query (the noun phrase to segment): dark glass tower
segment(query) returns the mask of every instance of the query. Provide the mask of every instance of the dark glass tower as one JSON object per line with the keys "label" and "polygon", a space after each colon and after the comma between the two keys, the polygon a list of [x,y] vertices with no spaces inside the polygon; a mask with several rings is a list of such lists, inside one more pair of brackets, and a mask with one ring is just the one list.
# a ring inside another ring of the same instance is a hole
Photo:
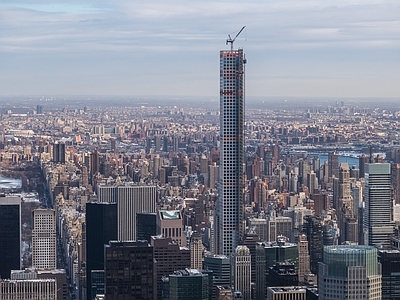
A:
{"label": "dark glass tower", "polygon": [[216,206],[216,244],[216,254],[231,255],[244,237],[244,201],[243,184],[244,168],[243,166],[244,158],[244,67],[245,61],[244,54],[242,49],[234,50],[228,50],[220,51],[220,147],[220,174],[219,197]]}
{"label": "dark glass tower", "polygon": [[322,262],[323,248],[323,232],[322,221],[321,217],[311,216],[304,217],[305,221],[303,225],[303,230],[307,237],[308,245],[310,256],[310,269],[313,274],[318,274],[319,267],[318,266],[319,262]]}
{"label": "dark glass tower", "polygon": [[378,250],[378,260],[382,267],[382,300],[388,299],[389,300],[400,299],[400,250]]}
{"label": "dark glass tower", "polygon": [[136,213],[136,240],[146,240],[147,242],[151,242],[151,236],[155,236],[157,233],[157,229],[156,220],[157,214],[155,213],[148,213],[145,212],[141,213]]}
{"label": "dark glass tower", "polygon": [[141,241],[137,242],[130,241],[124,242],[111,241],[105,248],[105,294],[107,300],[134,299],[153,300],[154,294],[154,282],[153,267],[154,263],[153,256],[153,247],[146,242]]}
{"label": "dark glass tower", "polygon": [[92,286],[91,275],[93,270],[104,270],[104,246],[112,240],[117,240],[117,204],[101,203],[86,203],[86,254],[87,260],[86,264],[87,288],[87,299],[89,300],[94,299],[95,295],[91,295],[91,284]]}
{"label": "dark glass tower", "polygon": [[20,248],[21,240],[21,199],[18,197],[8,197],[0,196],[0,275],[1,279],[10,278],[10,271],[20,269],[21,265],[21,246]]}

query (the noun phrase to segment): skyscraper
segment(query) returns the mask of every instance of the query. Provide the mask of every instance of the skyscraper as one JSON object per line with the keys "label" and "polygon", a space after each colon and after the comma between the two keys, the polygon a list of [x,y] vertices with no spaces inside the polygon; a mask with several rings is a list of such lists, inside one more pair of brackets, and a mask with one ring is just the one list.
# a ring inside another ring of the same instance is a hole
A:
{"label": "skyscraper", "polygon": [[216,214],[216,228],[217,254],[232,255],[244,236],[244,204],[243,183],[244,169],[243,165],[244,159],[244,91],[244,65],[246,61],[242,49],[234,50],[233,49],[220,51],[220,156],[220,174],[219,197],[217,201]]}
{"label": "skyscraper", "polygon": [[378,261],[377,249],[370,246],[357,246],[341,245],[339,246],[328,246],[324,247],[323,262],[320,262],[318,279],[319,299],[323,300],[338,299],[363,299],[376,300],[381,299],[381,273]]}
{"label": "skyscraper", "polygon": [[0,197],[0,261],[1,259],[0,268],[0,276],[2,279],[9,278],[11,270],[20,269],[21,265],[21,215],[21,197]]}
{"label": "skyscraper", "polygon": [[91,295],[91,270],[104,270],[104,245],[108,244],[110,240],[117,240],[117,205],[108,203],[86,203],[86,238],[87,242],[86,249],[86,254],[87,260],[86,264],[87,296],[87,300],[94,299],[95,295]]}
{"label": "skyscraper", "polygon": [[191,236],[189,245],[190,249],[191,261],[191,269],[197,269],[201,270],[203,268],[202,265],[202,259],[203,247],[202,240],[200,234],[196,231],[194,231]]}
{"label": "skyscraper", "polygon": [[131,241],[122,242],[110,241],[109,245],[105,245],[105,284],[106,298],[111,300],[124,299],[135,299],[152,300],[155,292],[153,269],[154,265],[153,254],[153,248],[148,242],[142,241],[135,242]]}
{"label": "skyscraper", "polygon": [[56,163],[65,163],[65,143],[61,142],[55,142],[53,146],[53,161]]}
{"label": "skyscraper", "polygon": [[371,164],[366,164],[365,173],[365,188],[364,195],[365,201],[364,220],[364,243],[368,245],[374,245],[380,243],[386,245],[390,245],[390,239],[394,233],[392,189],[391,191],[391,167],[389,163],[373,163]]}
{"label": "skyscraper", "polygon": [[39,269],[56,269],[57,256],[56,255],[56,217],[55,210],[51,209],[37,209],[33,211],[33,219],[34,225],[32,233],[32,266]]}
{"label": "skyscraper", "polygon": [[250,250],[245,246],[237,246],[236,251],[234,256],[232,256],[233,260],[234,274],[234,287],[235,291],[240,291],[242,294],[242,299],[247,300],[251,300],[251,259]]}
{"label": "skyscraper", "polygon": [[186,247],[180,247],[178,243],[173,242],[171,238],[166,238],[158,236],[152,236],[151,244],[153,248],[154,269],[153,273],[155,277],[156,291],[155,290],[156,295],[155,299],[159,300],[163,299],[162,296],[162,277],[167,276],[177,270],[185,269],[190,267],[190,250]]}

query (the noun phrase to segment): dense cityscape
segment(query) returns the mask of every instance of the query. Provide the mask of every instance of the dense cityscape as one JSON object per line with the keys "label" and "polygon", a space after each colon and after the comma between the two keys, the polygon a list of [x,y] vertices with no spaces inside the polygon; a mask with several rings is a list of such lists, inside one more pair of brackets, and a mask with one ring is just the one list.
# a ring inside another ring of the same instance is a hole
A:
{"label": "dense cityscape", "polygon": [[[175,1],[171,4],[155,1],[85,1],[81,3],[44,1],[0,3],[0,50],[4,63],[0,101],[0,300],[345,300],[400,300],[400,105],[396,83],[398,55],[399,5],[391,2],[353,3],[278,1],[206,1],[200,5],[195,1]],[[243,19],[255,26],[247,48],[246,26],[228,35],[218,55],[219,32]],[[218,58],[210,63],[211,54]],[[317,94],[330,96],[310,97]]]}
{"label": "dense cityscape", "polygon": [[[235,150],[228,161],[222,164],[220,120],[228,120],[215,101],[205,99],[189,106],[182,100],[175,100],[177,105],[170,105],[171,100],[148,103],[145,99],[115,99],[114,106],[102,100],[69,100],[41,97],[3,102],[1,110],[1,187],[4,194],[0,199],[1,227],[1,299],[9,299],[7,294],[21,293],[21,299],[37,299],[27,292],[26,285],[41,299],[329,299],[353,293],[354,299],[400,299],[400,263],[400,147],[399,143],[400,109],[396,102],[380,104],[356,99],[322,99],[318,101],[280,100],[248,101],[243,122],[243,157],[235,192],[226,195],[241,198],[242,215],[230,213],[227,222],[240,218],[232,228],[223,224],[224,217],[221,210],[222,165],[235,163]],[[222,229],[228,231],[226,239],[234,238],[233,230],[238,230],[237,240],[221,243]],[[225,212],[239,211],[240,207],[227,198]]]}

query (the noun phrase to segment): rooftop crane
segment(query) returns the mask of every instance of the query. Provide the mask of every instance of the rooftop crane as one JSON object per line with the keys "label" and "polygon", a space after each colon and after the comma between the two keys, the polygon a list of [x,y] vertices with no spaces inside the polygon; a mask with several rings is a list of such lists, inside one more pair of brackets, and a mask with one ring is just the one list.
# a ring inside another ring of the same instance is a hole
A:
{"label": "rooftop crane", "polygon": [[241,29],[236,35],[233,39],[231,37],[229,33],[228,35],[228,39],[226,40],[226,44],[227,46],[229,42],[231,45],[231,51],[233,51],[233,44],[236,39],[244,29],[247,26],[243,26]]}

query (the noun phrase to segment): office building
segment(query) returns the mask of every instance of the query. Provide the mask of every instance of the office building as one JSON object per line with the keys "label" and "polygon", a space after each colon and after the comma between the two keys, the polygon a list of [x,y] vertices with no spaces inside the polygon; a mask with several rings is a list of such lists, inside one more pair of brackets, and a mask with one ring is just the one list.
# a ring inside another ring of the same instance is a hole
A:
{"label": "office building", "polygon": [[0,257],[1,261],[0,266],[0,278],[5,279],[10,277],[11,270],[16,270],[21,268],[21,197],[8,197],[0,195]]}
{"label": "office building", "polygon": [[216,228],[217,254],[232,255],[239,244],[244,235],[244,168],[243,166],[244,160],[244,66],[245,60],[243,50],[229,50],[220,52],[220,173],[219,198],[216,203]]}
{"label": "office building", "polygon": [[151,246],[153,246],[154,272],[156,288],[155,295],[157,300],[162,300],[162,277],[167,276],[173,273],[174,271],[183,269],[190,268],[190,252],[189,248],[185,247],[180,247],[177,242],[173,242],[171,238],[165,238],[161,236],[152,236]]}
{"label": "office building", "polygon": [[135,185],[116,185],[112,186],[102,185],[97,186],[97,194],[99,202],[106,203],[117,203],[118,217],[118,240],[124,241],[131,240],[136,240],[136,227],[137,225],[136,214],[144,212],[151,213],[155,213],[156,211],[157,193],[156,186],[150,185]]}
{"label": "office building", "polygon": [[322,218],[315,216],[308,216],[304,217],[305,221],[303,225],[303,233],[307,236],[308,248],[310,256],[310,271],[314,274],[318,274],[318,264],[322,261],[323,249],[323,237]]}
{"label": "office building", "polygon": [[135,240],[136,238],[136,213],[144,212],[148,212],[152,213],[156,211],[157,193],[156,186],[148,185],[149,186],[141,185],[130,185],[126,186],[117,186],[117,196],[118,224],[118,240],[122,241]]}
{"label": "office building", "polygon": [[203,269],[208,270],[213,272],[213,293],[215,296],[217,286],[231,286],[231,264],[230,260],[227,256],[223,255],[215,255],[208,252],[204,257],[204,265]]}
{"label": "office building", "polygon": [[251,259],[250,250],[245,246],[237,246],[235,254],[232,258],[233,259],[232,266],[233,264],[234,290],[239,291],[242,295],[242,300],[251,300]]}
{"label": "office building", "polygon": [[125,242],[110,241],[109,245],[105,245],[105,295],[107,300],[133,299],[154,300],[154,281],[153,270],[154,266],[153,255],[153,246],[144,241],[135,242],[131,241]]}
{"label": "office building", "polygon": [[69,298],[68,285],[66,271],[65,269],[44,270],[40,270],[32,268],[21,270],[11,270],[11,280],[20,280],[43,279],[52,279],[56,280],[57,294],[57,300],[68,300]]}
{"label": "office building", "polygon": [[370,245],[382,244],[383,245],[390,245],[390,239],[394,235],[393,208],[391,181],[391,167],[389,163],[374,163],[365,165],[365,189],[364,193],[365,205],[363,222],[364,220],[364,243]]}
{"label": "office building", "polygon": [[298,248],[297,244],[285,242],[286,240],[282,239],[277,242],[261,242],[256,244],[256,259],[257,265],[256,270],[257,274],[256,279],[256,291],[257,299],[262,300],[266,298],[268,285],[270,287],[269,279],[270,281],[269,273],[270,267],[279,262],[285,262],[294,264],[296,271],[298,268],[298,263],[299,255]]}
{"label": "office building", "polygon": [[57,239],[56,234],[56,215],[54,209],[35,209],[33,212],[33,219],[32,242],[32,267],[40,269],[56,269],[57,262],[56,247],[56,243]]}
{"label": "office building", "polygon": [[91,284],[89,288],[91,289],[91,293],[92,297],[96,297],[98,295],[104,295],[105,293],[105,271],[103,270],[92,270],[91,273]]}
{"label": "office building", "polygon": [[[380,267],[378,261],[377,249],[371,246],[365,246],[342,245],[338,246],[324,246],[323,262],[321,262],[319,268],[318,282],[319,300],[361,299],[376,300],[381,299],[381,278]],[[368,173],[368,166],[366,171]]]}
{"label": "office building", "polygon": [[337,179],[339,176],[339,155],[335,152],[330,152],[328,155],[328,171],[329,177],[333,177],[334,175]]}
{"label": "office building", "polygon": [[183,232],[183,222],[182,215],[181,211],[177,210],[159,210],[157,220],[157,234],[161,234],[164,238],[170,238],[175,241],[181,246],[186,246],[186,236]]}
{"label": "office building", "polygon": [[190,239],[189,245],[191,258],[191,269],[197,269],[201,270],[203,268],[202,263],[202,255],[204,250],[201,237],[199,233],[196,231],[194,231],[191,236]]}
{"label": "office building", "polygon": [[92,300],[96,296],[91,294],[91,285],[92,287],[91,276],[93,270],[104,270],[104,245],[108,245],[111,240],[117,240],[117,205],[108,203],[87,203],[86,206],[86,262],[86,271],[87,293],[87,300]]}
{"label": "office building", "polygon": [[300,282],[304,282],[304,277],[305,275],[310,273],[310,256],[308,250],[308,245],[307,236],[303,234],[299,235],[299,240],[297,245],[298,247],[298,281]]}
{"label": "office building", "polygon": [[306,288],[302,287],[294,286],[286,286],[284,287],[268,287],[267,294],[267,298],[265,299],[272,300],[307,300],[306,293]]}
{"label": "office building", "polygon": [[28,279],[24,280],[0,280],[0,300],[12,300],[16,299],[21,300],[34,300],[38,299],[43,300],[57,300],[57,285],[55,279]]}
{"label": "office building", "polygon": [[391,300],[400,299],[400,250],[396,249],[392,250],[378,249],[378,260],[381,265],[382,271],[382,300]]}
{"label": "office building", "polygon": [[213,299],[220,300],[231,300],[233,299],[232,290],[230,286],[216,286],[215,290],[216,290],[215,294],[215,298],[214,296]]}
{"label": "office building", "polygon": [[195,269],[185,269],[183,270],[178,270],[167,276],[163,278],[163,298],[171,300],[185,300],[189,299],[194,300],[211,300],[212,298],[210,295],[210,284],[213,282],[209,280],[212,275],[206,272]]}
{"label": "office building", "polygon": [[65,163],[65,143],[56,141],[53,146],[53,161],[56,163]]}
{"label": "office building", "polygon": [[136,240],[145,240],[149,242],[151,241],[151,236],[155,236],[157,233],[157,228],[156,223],[157,215],[156,213],[140,212],[141,213],[136,213]]}
{"label": "office building", "polygon": [[293,263],[281,262],[277,262],[277,263],[270,267],[269,268],[269,286],[297,286],[298,284],[298,273],[297,273],[295,265]]}

